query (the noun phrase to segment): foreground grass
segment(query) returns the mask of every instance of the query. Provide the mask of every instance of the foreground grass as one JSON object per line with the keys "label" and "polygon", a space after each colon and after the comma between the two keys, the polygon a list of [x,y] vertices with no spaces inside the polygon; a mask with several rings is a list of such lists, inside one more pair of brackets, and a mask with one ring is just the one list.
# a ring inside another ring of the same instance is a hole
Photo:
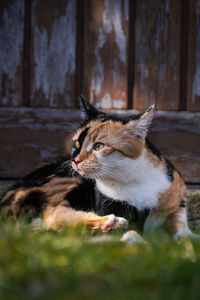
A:
{"label": "foreground grass", "polygon": [[200,245],[188,240],[178,243],[174,243],[164,236],[158,236],[149,240],[150,248],[140,245],[129,246],[117,241],[121,233],[113,237],[117,240],[104,243],[97,243],[85,229],[81,229],[56,232],[32,229],[22,221],[15,223],[5,219],[0,221],[0,299],[96,299],[169,299],[200,299]]}

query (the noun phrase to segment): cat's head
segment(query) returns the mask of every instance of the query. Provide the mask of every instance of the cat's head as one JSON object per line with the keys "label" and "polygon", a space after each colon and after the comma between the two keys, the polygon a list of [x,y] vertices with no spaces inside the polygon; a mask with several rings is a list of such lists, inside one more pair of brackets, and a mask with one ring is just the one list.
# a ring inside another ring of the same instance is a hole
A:
{"label": "cat's head", "polygon": [[152,120],[155,105],[153,105],[144,112],[137,115],[125,116],[126,117],[108,114],[97,110],[97,109],[81,96],[80,99],[82,109],[85,115],[85,119],[76,133],[73,137],[72,144],[72,167],[81,175],[88,178],[99,179],[104,179],[102,180],[111,179],[118,171],[118,175],[124,159],[128,158],[134,160],[141,156],[145,145],[145,138]]}

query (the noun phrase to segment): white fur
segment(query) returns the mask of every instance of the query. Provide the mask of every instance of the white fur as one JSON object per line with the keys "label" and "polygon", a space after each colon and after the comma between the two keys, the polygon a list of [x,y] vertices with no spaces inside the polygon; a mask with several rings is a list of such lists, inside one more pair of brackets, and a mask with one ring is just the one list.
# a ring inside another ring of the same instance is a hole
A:
{"label": "white fur", "polygon": [[147,245],[147,242],[135,231],[128,231],[124,234],[123,235],[121,239],[122,242],[127,242],[129,244],[143,244]]}
{"label": "white fur", "polygon": [[182,225],[178,231],[174,234],[173,238],[175,241],[180,239],[181,238],[186,237],[190,237],[196,239],[200,241],[200,237],[192,232],[189,228],[188,226],[187,217],[186,209],[184,209],[184,210],[180,212],[178,216],[178,220]]}
{"label": "white fur", "polygon": [[128,222],[125,218],[121,217],[115,217],[115,222],[113,226],[114,229],[123,228],[123,229],[127,229],[128,227]]}
{"label": "white fur", "polygon": [[159,195],[165,191],[171,186],[163,166],[161,165],[155,167],[146,155],[146,151],[144,148],[142,155],[136,159],[132,159],[125,157],[119,153],[115,152],[111,155],[104,158],[101,152],[96,153],[103,170],[104,165],[108,172],[108,176],[106,175],[106,171],[103,173],[101,178],[96,180],[99,191],[107,196],[112,198],[116,200],[124,201],[140,210],[146,208],[150,209],[157,206],[158,202]]}
{"label": "white fur", "polygon": [[91,140],[88,144],[87,148],[86,149],[87,152],[90,152],[92,150],[93,144]]}

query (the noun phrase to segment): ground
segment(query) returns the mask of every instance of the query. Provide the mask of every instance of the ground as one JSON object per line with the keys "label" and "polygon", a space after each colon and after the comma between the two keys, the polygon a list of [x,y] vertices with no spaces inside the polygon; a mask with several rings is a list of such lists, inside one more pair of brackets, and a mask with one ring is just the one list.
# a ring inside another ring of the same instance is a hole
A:
{"label": "ground", "polygon": [[[48,231],[44,229],[33,230],[24,220],[14,221],[1,216],[0,221],[0,299],[68,299],[72,300],[77,299],[85,300],[92,299],[98,300],[103,299],[162,299],[200,299],[200,293],[199,285],[200,279],[200,243],[188,240],[183,240],[178,243],[173,242],[162,232],[153,237],[146,237],[150,245],[127,245],[119,241],[122,232],[111,232],[106,235],[99,234],[92,237],[86,228],[70,229],[58,232]],[[189,209],[191,224],[200,233],[198,226],[198,216],[195,211],[199,209],[200,201],[200,192],[194,189],[189,191],[190,204]],[[102,240],[105,235],[109,240]],[[5,187],[5,181],[1,188]]]}

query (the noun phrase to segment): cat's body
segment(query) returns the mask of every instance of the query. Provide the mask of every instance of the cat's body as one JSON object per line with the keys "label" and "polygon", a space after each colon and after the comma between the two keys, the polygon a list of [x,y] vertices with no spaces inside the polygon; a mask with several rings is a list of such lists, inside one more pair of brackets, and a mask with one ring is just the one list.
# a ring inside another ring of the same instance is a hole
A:
{"label": "cat's body", "polygon": [[[84,223],[91,226],[93,230],[100,229],[107,231],[111,228],[127,226],[126,220],[119,217],[127,217],[127,211],[135,223],[141,211],[145,214],[144,231],[153,231],[163,223],[172,232],[175,238],[192,234],[187,226],[186,205],[186,187],[180,175],[173,167],[146,138],[147,132],[153,116],[153,106],[142,114],[123,118],[103,113],[98,111],[86,101],[82,99],[84,109],[87,115],[86,119],[73,138],[72,153],[72,159],[61,158],[57,161],[47,164],[29,175],[13,186],[1,199],[1,206],[16,214],[27,213],[34,220],[41,216],[46,227],[56,229],[60,226],[66,226],[70,224]],[[135,236],[135,232],[131,232],[124,237],[129,239]]]}

